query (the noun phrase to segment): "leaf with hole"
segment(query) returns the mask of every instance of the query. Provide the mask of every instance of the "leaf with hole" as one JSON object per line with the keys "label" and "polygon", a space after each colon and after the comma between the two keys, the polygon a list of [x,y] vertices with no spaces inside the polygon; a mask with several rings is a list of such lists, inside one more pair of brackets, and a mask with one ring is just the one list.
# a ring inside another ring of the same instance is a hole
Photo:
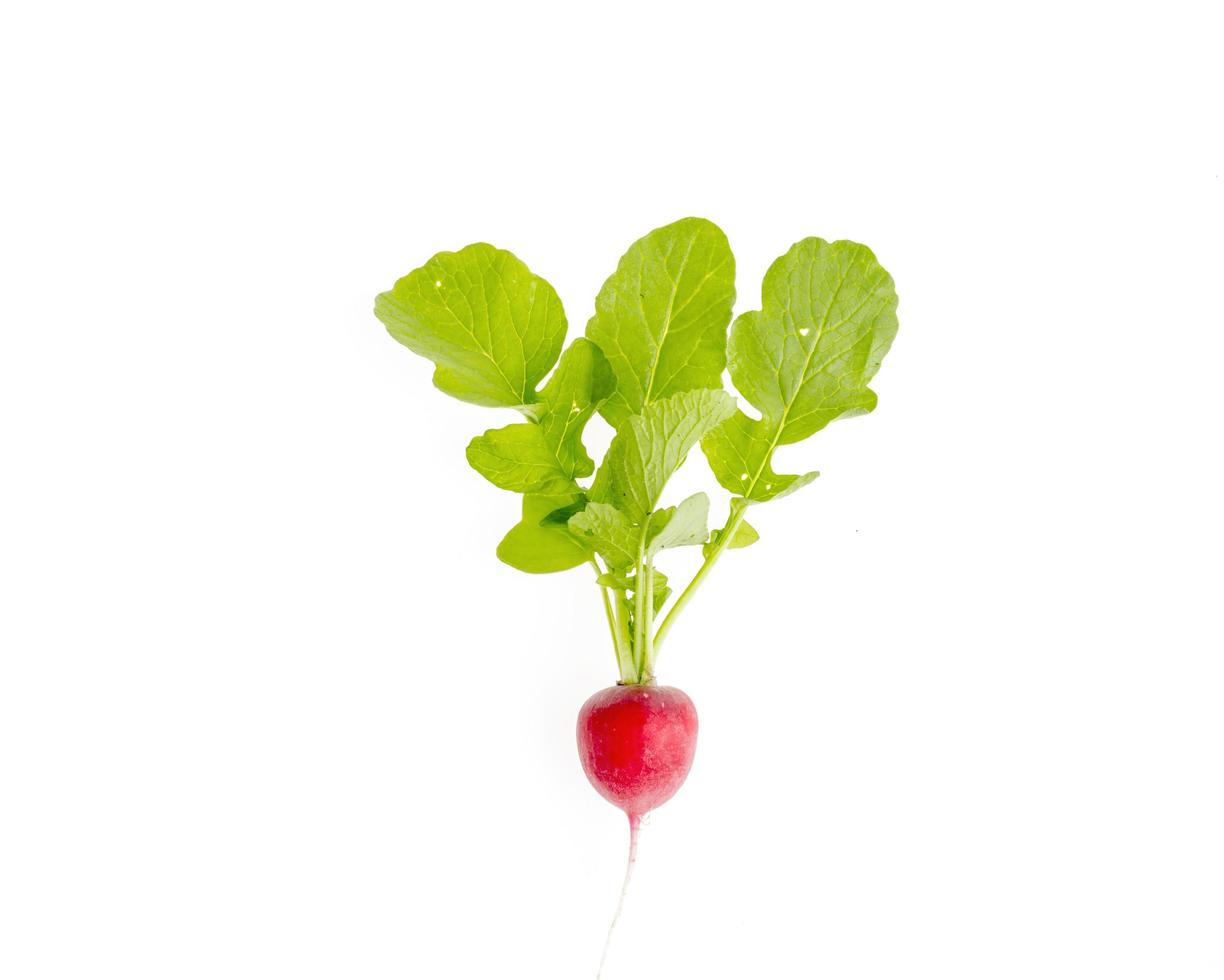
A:
{"label": "leaf with hole", "polygon": [[536,387],[556,362],[568,327],[562,306],[552,286],[510,253],[479,242],[455,252],[440,252],[375,299],[375,313],[396,340],[435,363],[434,385],[449,395],[478,405],[516,407],[530,405],[537,400]]}
{"label": "leaf with hole", "polygon": [[761,310],[741,314],[731,327],[728,352],[729,371],[736,388],[762,415],[757,421],[738,411],[733,420],[705,438],[702,447],[721,485],[752,502],[770,500],[815,479],[815,473],[793,476],[776,474],[771,467],[775,448],[802,440],[836,419],[869,412],[876,406],[876,395],[867,386],[895,338],[897,299],[892,279],[865,245],[810,238],[800,241],[772,264],[764,279]]}

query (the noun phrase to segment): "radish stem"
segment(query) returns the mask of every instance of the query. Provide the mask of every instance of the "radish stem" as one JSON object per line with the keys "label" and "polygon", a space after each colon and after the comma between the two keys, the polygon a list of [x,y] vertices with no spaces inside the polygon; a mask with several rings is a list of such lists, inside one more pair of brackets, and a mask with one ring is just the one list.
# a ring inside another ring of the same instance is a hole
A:
{"label": "radish stem", "polygon": [[661,648],[663,640],[678,615],[695,593],[731,542],[745,518],[748,505],[746,501],[741,500],[732,504],[731,518],[726,527],[720,534],[718,543],[672,606],[652,640],[653,651]]}
{"label": "radish stem", "polygon": [[653,561],[648,561],[646,568],[646,612],[643,636],[645,644],[643,659],[645,667],[642,680],[647,680],[654,676],[654,637],[653,633],[654,613],[654,591],[655,583]]}
{"label": "radish stem", "polygon": [[[621,632],[619,628],[607,586],[599,585],[606,617],[610,631],[618,666],[621,671],[623,677],[625,673],[626,659],[627,652],[624,648]],[[592,557],[589,563],[595,570],[598,577],[604,575],[604,571],[596,558]]]}
{"label": "radish stem", "polygon": [[634,635],[633,652],[636,669],[635,683],[645,683],[652,674],[653,665],[647,658],[647,643],[652,623],[653,597],[650,593],[652,566],[646,552],[647,536],[650,524],[649,519],[642,522],[642,528],[638,543],[634,590]]}

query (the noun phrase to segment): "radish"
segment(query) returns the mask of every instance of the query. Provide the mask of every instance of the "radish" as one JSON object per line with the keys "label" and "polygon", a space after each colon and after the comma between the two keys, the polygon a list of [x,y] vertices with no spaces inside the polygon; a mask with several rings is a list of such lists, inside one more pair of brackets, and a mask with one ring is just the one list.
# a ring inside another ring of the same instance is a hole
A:
{"label": "radish", "polygon": [[[446,394],[473,404],[517,412],[517,420],[473,438],[466,452],[468,463],[495,486],[523,495],[519,520],[499,543],[497,557],[517,570],[537,574],[589,568],[602,601],[620,682],[593,695],[579,712],[577,735],[582,767],[595,790],[628,815],[631,846],[615,926],[633,870],[641,818],[674,796],[687,777],[696,748],[697,711],[682,690],[654,684],[658,655],[675,622],[725,552],[753,545],[760,535],[745,519],[749,509],[805,487],[819,474],[774,472],[774,450],[802,441],[834,420],[873,411],[877,396],[868,386],[898,331],[894,282],[867,247],[848,241],[801,240],[770,266],[763,282],[761,308],[732,319],[735,261],[724,233],[706,219],[685,218],[651,232],[632,245],[600,291],[584,335],[565,347],[567,321],[556,291],[514,255],[482,242],[436,255],[376,298],[375,312],[396,340],[435,364],[434,384]],[[732,495],[723,527],[709,528],[710,497],[699,492],[672,506],[661,505],[666,484],[698,444],[718,484]],[[700,546],[703,562],[675,599],[666,575],[655,566],[664,551]],[[583,445],[583,431],[597,412],[616,432],[598,469]],[[447,492],[442,475],[421,467],[420,478],[437,495]],[[723,385],[724,369],[755,415],[741,411]]]}
{"label": "radish", "polygon": [[578,748],[583,768],[591,784],[604,798],[627,813],[630,830],[628,861],[621,893],[606,939],[597,978],[601,975],[613,932],[621,914],[636,860],[638,833],[642,817],[671,798],[685,781],[695,754],[698,725],[696,710],[690,698],[681,689],[651,684],[635,685],[623,684],[601,690],[589,698],[580,709],[577,727]]}
{"label": "radish", "polygon": [[687,777],[695,753],[698,724],[696,710],[690,698],[678,688],[652,685],[619,685],[601,690],[587,700],[579,712],[577,730],[579,752],[584,771],[594,788],[606,799],[626,813],[634,830],[644,815],[673,797]]}

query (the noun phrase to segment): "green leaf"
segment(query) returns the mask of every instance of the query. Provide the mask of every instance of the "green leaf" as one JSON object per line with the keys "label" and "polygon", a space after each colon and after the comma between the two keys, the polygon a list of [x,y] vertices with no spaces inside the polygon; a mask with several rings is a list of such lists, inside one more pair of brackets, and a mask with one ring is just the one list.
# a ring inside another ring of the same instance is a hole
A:
{"label": "green leaf", "polygon": [[633,577],[617,571],[610,571],[597,576],[596,581],[597,585],[619,591],[625,591],[631,589],[633,584]]}
{"label": "green leaf", "polygon": [[574,477],[591,475],[594,466],[581,441],[583,430],[598,404],[610,393],[614,382],[606,360],[596,346],[580,337],[565,351],[553,376],[540,394],[540,402],[531,409],[537,420],[490,430],[471,441],[466,452],[470,465],[498,487],[520,493],[559,494],[579,492]]}
{"label": "green leaf", "polygon": [[769,500],[809,483],[817,474],[779,475],[771,469],[775,447],[802,440],[836,419],[869,412],[876,406],[876,395],[867,386],[895,338],[897,299],[892,279],[866,246],[846,241],[830,243],[814,237],[802,240],[770,266],[762,286],[762,309],[740,315],[732,326],[729,344],[729,368],[734,385],[761,414],[759,422],[739,412],[734,420],[703,440],[703,449],[721,485],[751,501]]}
{"label": "green leaf", "polygon": [[541,426],[529,421],[491,430],[472,440],[467,449],[467,459],[471,466],[497,486],[510,491],[534,494],[557,495],[579,491],[577,485],[561,466],[554,448],[549,445]]}
{"label": "green leaf", "polygon": [[[631,592],[635,587],[635,576],[618,571],[611,571],[598,576],[596,580],[596,584],[622,592]],[[654,573],[655,593],[667,586],[667,575],[656,569]]]}
{"label": "green leaf", "polygon": [[689,217],[657,229],[635,242],[621,259],[616,271],[604,284],[596,300],[596,311],[585,332],[607,355],[616,378],[616,391],[599,410],[618,430],[624,421],[658,400],[681,391],[720,387],[726,360],[726,334],[734,298],[735,261],[724,233],[709,220]]}
{"label": "green leaf", "polygon": [[799,475],[779,475],[772,470],[771,463],[775,443],[771,434],[777,432],[777,428],[764,421],[753,420],[738,410],[725,424],[702,439],[702,449],[716,477],[724,487],[753,501],[765,501],[779,497],[805,486],[820,475],[814,471]]}
{"label": "green leaf", "polygon": [[679,393],[648,405],[641,414],[628,418],[614,437],[589,493],[591,501],[611,504],[623,513],[632,524],[641,524],[655,507],[667,481],[683,462],[688,452],[705,435],[732,415],[735,410],[734,399],[724,391],[704,389]]}
{"label": "green leaf", "polygon": [[569,528],[594,548],[614,572],[636,566],[639,548],[644,548],[646,558],[651,559],[664,549],[704,543],[708,535],[707,526],[709,499],[703,492],[688,498],[678,506],[655,511],[648,516],[645,534],[641,525],[610,504],[591,502],[569,519]]}
{"label": "green leaf", "polygon": [[[628,576],[621,572],[610,572],[599,576],[596,580],[599,585],[616,590],[623,595],[632,592],[636,585],[635,576]],[[673,592],[667,584],[667,576],[656,569],[653,574],[653,583],[652,600],[656,614]],[[631,601],[624,604],[623,607],[629,615],[633,615],[634,607]]]}
{"label": "green leaf", "polygon": [[661,609],[673,592],[666,584],[666,579],[658,571],[654,571],[654,578],[652,598],[653,604],[653,610],[656,614]]}
{"label": "green leaf", "polygon": [[569,518],[569,527],[577,537],[586,541],[588,545],[601,555],[611,569],[623,569],[634,566],[637,561],[637,553],[642,537],[641,528],[613,505],[597,502],[589,502],[585,509]]}
{"label": "green leaf", "polygon": [[[740,522],[732,538],[727,545],[728,550],[747,547],[759,540],[759,533],[745,520]],[[703,557],[708,558],[718,545],[726,529],[722,528],[715,531],[711,534],[709,540],[703,547]]]}
{"label": "green leaf", "polygon": [[648,534],[647,554],[650,558],[667,548],[705,544],[709,534],[707,524],[708,520],[709,498],[705,493],[698,493],[687,498],[675,507],[653,512],[650,519],[651,530]]}
{"label": "green leaf", "polygon": [[599,348],[588,340],[576,338],[563,354],[556,370],[540,394],[543,408],[539,418],[539,424],[547,444],[552,448],[563,471],[571,477],[585,477],[594,473],[594,463],[586,452],[581,439],[585,427],[598,405],[614,392],[615,382],[609,363]]}
{"label": "green leaf", "polygon": [[435,363],[434,385],[449,395],[477,405],[515,407],[529,405],[536,400],[536,386],[557,361],[568,325],[559,299],[550,284],[534,274],[512,254],[478,242],[455,252],[440,252],[424,265],[397,281],[392,289],[376,297],[375,313],[396,340]]}
{"label": "green leaf", "polygon": [[551,573],[573,568],[590,560],[593,552],[577,539],[563,526],[541,524],[542,520],[556,510],[574,502],[576,495],[547,496],[530,494],[523,497],[522,519],[503,539],[496,551],[500,560],[522,571],[532,573]]}
{"label": "green leaf", "polygon": [[586,539],[614,570],[636,566],[640,551],[651,557],[663,548],[704,542],[709,501],[705,494],[694,495],[675,508],[655,512],[655,506],[668,480],[703,435],[723,422],[734,410],[734,399],[722,390],[701,390],[676,394],[646,407],[642,415],[630,417],[614,439],[590,489],[587,508],[569,518],[569,528]]}
{"label": "green leaf", "polygon": [[742,521],[729,542],[727,546],[730,549],[737,549],[747,547],[755,543],[759,540],[759,532],[746,521]]}
{"label": "green leaf", "polygon": [[545,526],[553,525],[562,526],[567,526],[570,517],[584,509],[586,505],[586,497],[583,493],[582,496],[574,500],[574,502],[549,513],[540,523]]}

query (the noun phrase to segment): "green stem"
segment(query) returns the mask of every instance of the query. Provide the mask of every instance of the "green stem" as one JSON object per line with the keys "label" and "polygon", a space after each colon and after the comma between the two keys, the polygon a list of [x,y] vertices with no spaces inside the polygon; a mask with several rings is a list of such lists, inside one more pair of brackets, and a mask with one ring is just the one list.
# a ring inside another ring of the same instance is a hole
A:
{"label": "green stem", "polygon": [[745,518],[748,505],[746,501],[741,499],[738,504],[733,503],[729,522],[719,537],[718,543],[673,605],[652,640],[652,653],[660,649],[663,641],[675,619],[690,600],[729,545]]}
{"label": "green stem", "polygon": [[[614,602],[611,598],[607,587],[601,585],[600,589],[606,616],[611,634],[620,677],[623,683],[634,683],[636,679],[636,667],[633,660],[627,626],[620,612],[622,604],[623,593],[618,592]],[[600,577],[604,572],[596,558],[592,557],[589,562]]]}
{"label": "green stem", "polygon": [[629,628],[630,611],[628,602],[623,592],[618,592],[616,607],[617,612],[618,632],[621,638],[621,659],[619,663],[620,667],[621,680],[622,684],[633,684],[637,682],[636,666],[632,655],[632,638]]}
{"label": "green stem", "polygon": [[652,561],[648,561],[646,567],[646,578],[645,619],[643,632],[645,644],[642,660],[643,664],[640,676],[643,683],[653,679],[654,667],[654,637],[653,633],[654,611],[654,567]]}
{"label": "green stem", "polygon": [[[607,586],[599,585],[602,600],[618,664],[621,660],[620,638]],[[597,578],[603,575],[604,571],[596,558],[592,557],[589,562],[596,572]]]}
{"label": "green stem", "polygon": [[641,659],[646,643],[646,605],[645,601],[646,583],[646,526],[650,521],[642,521],[641,526],[641,535],[638,541],[638,568],[635,572],[633,582],[633,656],[636,673],[635,683],[641,684],[641,669],[644,665]]}
{"label": "green stem", "polygon": [[648,678],[647,646],[652,622],[652,596],[649,591],[652,567],[646,556],[646,539],[650,522],[648,518],[643,521],[638,545],[634,592],[635,596],[634,623],[635,627],[633,653],[636,666],[636,683],[644,683]]}
{"label": "green stem", "polygon": [[639,553],[639,562],[635,577],[635,592],[633,653],[636,673],[635,681],[640,683],[642,666],[641,661],[642,652],[644,645],[645,607],[644,603],[645,573]]}

